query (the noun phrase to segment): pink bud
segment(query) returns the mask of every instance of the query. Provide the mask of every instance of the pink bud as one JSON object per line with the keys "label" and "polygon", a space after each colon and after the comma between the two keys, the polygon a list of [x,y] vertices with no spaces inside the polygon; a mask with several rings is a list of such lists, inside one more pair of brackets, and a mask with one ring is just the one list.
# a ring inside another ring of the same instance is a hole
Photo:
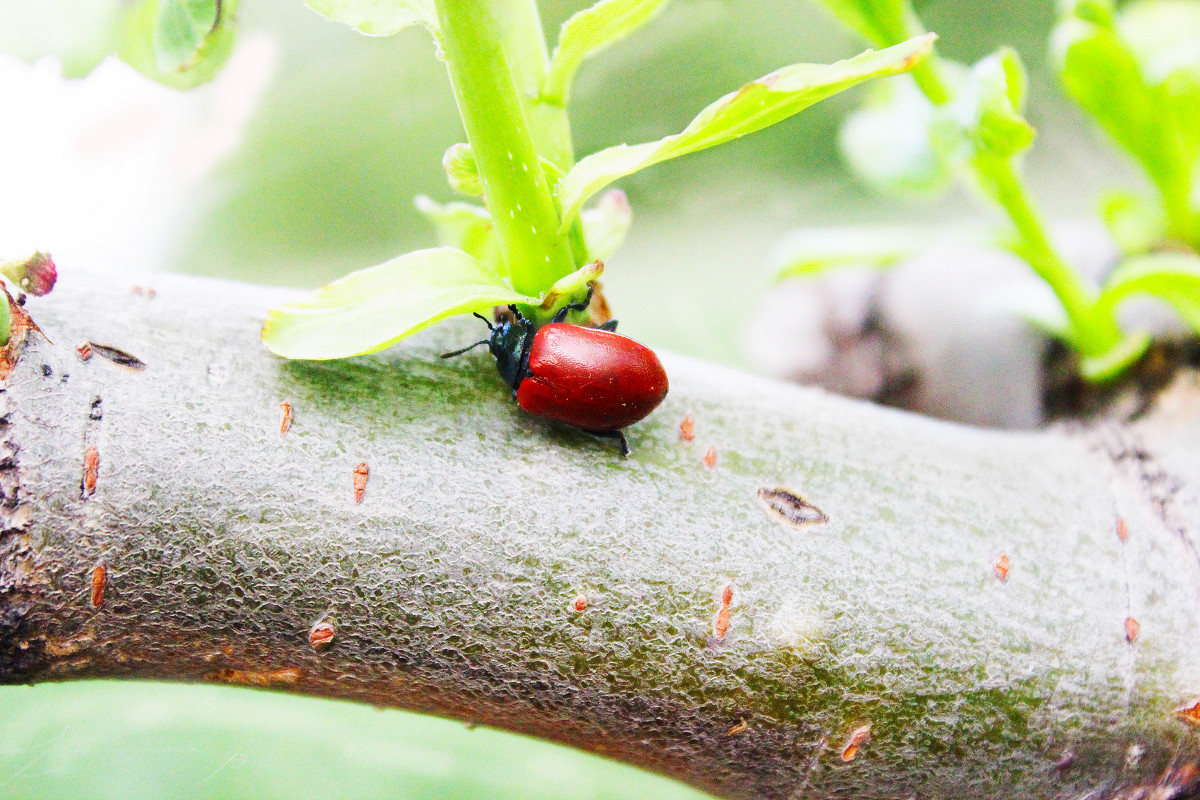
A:
{"label": "pink bud", "polygon": [[0,266],[0,273],[14,282],[22,290],[36,296],[47,295],[53,288],[57,278],[57,269],[49,253],[36,252],[24,261],[8,262]]}

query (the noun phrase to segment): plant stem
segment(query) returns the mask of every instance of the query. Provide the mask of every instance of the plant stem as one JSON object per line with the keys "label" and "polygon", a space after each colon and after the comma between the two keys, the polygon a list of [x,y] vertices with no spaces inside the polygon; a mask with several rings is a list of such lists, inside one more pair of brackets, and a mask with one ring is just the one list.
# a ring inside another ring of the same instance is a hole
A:
{"label": "plant stem", "polygon": [[[673,385],[664,407],[630,431],[636,451],[628,461],[585,434],[529,420],[475,363],[439,359],[473,327],[439,326],[387,354],[328,362],[280,361],[257,344],[262,308],[280,303],[280,291],[160,274],[152,304],[128,292],[129,279],[79,276],[36,304],[37,319],[56,342],[31,336],[0,396],[7,411],[0,431],[0,684],[108,677],[220,682],[408,708],[541,736],[669,774],[727,798],[764,800],[903,797],[954,798],[1147,797],[1166,767],[1200,761],[1200,740],[1171,711],[1195,697],[1200,658],[1196,591],[1200,425],[1194,374],[1139,421],[1012,435],[906,415],[664,354]],[[783,485],[817,505],[829,520],[806,528],[785,524],[755,493]],[[81,363],[71,343],[86,337],[114,343],[148,361],[149,369],[131,374],[98,356]],[[694,414],[722,460],[709,471],[676,429],[685,412]],[[853,762],[841,755],[851,731],[872,722],[872,738]],[[333,643],[318,650],[309,635],[316,619],[332,620]],[[728,632],[713,633],[720,596],[733,587]],[[361,504],[353,496],[353,475],[360,460],[371,468]],[[89,449],[99,457],[93,490],[81,493]],[[279,402],[293,406],[296,423],[281,436]],[[1143,630],[1132,645],[1121,621],[1132,612]],[[1011,554],[1011,574],[994,572],[1000,553]]]}
{"label": "plant stem", "polygon": [[[536,2],[511,2],[506,5],[506,13],[501,24],[502,43],[510,64],[517,89],[537,152],[563,175],[575,164],[569,116],[565,104],[560,101],[549,101],[542,95],[541,88],[549,67],[549,54]],[[580,218],[576,216],[566,234],[577,266],[581,266],[586,250]]]}
{"label": "plant stem", "polygon": [[[525,111],[528,101],[519,89],[508,50],[517,53],[518,74],[524,79],[537,57],[528,36],[511,38],[506,49],[503,21],[528,16],[532,0],[436,0],[442,45],[459,110],[482,179],[486,204],[491,214],[514,289],[535,296],[576,267],[567,237],[558,235],[559,216]],[[544,41],[539,45],[544,60]]]}
{"label": "plant stem", "polygon": [[[1013,249],[1053,291],[1064,309],[1068,322],[1064,335],[1083,356],[1095,358],[1109,353],[1122,341],[1122,335],[1113,316],[1095,314],[1096,292],[1059,256],[1052,243],[1040,214],[1013,158],[981,157],[970,162],[978,180],[988,188],[988,192],[1007,214],[1016,231],[1017,240]],[[936,51],[912,70],[912,76],[926,98],[934,105],[943,105],[953,99],[953,91],[944,76],[943,65]],[[906,16],[906,37],[922,35],[926,29],[911,8]]]}
{"label": "plant stem", "polygon": [[1059,256],[1050,239],[1036,207],[1012,159],[989,158],[971,162],[982,180],[987,182],[994,198],[1007,214],[1016,229],[1018,239],[1014,249],[1052,290],[1062,305],[1069,322],[1067,333],[1072,344],[1082,355],[1092,357],[1101,356],[1117,345],[1122,338],[1113,315],[1099,316],[1093,312],[1097,293]]}

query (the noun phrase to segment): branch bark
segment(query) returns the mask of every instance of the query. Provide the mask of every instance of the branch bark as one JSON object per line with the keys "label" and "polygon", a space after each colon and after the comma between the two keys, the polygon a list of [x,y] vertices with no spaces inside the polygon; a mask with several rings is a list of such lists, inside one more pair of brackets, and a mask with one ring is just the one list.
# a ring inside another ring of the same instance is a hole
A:
{"label": "branch bark", "polygon": [[[68,277],[31,311],[51,341],[31,337],[3,391],[0,425],[0,683],[111,677],[230,682],[413,709],[545,737],[657,770],[730,798],[1122,796],[1154,785],[1168,797],[1192,790],[1200,747],[1176,709],[1199,696],[1200,380],[1188,374],[1142,420],[1010,435],[937,422],[756,378],[682,357],[665,357],[673,389],[661,410],[629,432],[634,456],[623,462],[608,443],[528,417],[516,408],[485,353],[442,362],[436,355],[477,335],[467,324],[445,326],[387,354],[336,363],[283,362],[268,355],[256,339],[262,312],[282,299],[276,290],[174,277],[155,277],[153,298],[109,278]],[[796,527],[770,511],[757,492],[783,487],[813,504],[829,521]],[[84,363],[73,346],[83,340],[118,346],[147,364],[135,372],[96,354]],[[695,417],[695,441],[681,441],[677,427],[687,413]],[[356,466],[370,467],[361,503],[355,501]],[[280,435],[280,403],[295,413],[290,431]],[[868,724],[871,732],[854,754],[845,747]]]}

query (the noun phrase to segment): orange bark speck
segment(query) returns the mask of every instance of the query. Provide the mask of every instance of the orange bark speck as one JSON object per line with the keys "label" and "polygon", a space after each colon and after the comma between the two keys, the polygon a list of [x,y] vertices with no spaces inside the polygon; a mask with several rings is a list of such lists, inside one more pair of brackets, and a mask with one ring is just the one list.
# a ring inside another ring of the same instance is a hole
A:
{"label": "orange bark speck", "polygon": [[107,569],[104,561],[100,561],[96,565],[93,570],[91,578],[91,604],[94,608],[98,608],[103,604],[105,592],[107,584]]}
{"label": "orange bark speck", "polygon": [[717,460],[717,452],[715,447],[710,446],[706,451],[703,457],[703,462],[706,467],[711,468],[715,467]]}
{"label": "orange bark speck", "polygon": [[98,470],[100,459],[98,452],[95,447],[90,447],[85,451],[84,458],[84,474],[82,482],[82,488],[84,496],[92,494],[95,490],[98,479]]}
{"label": "orange bark speck", "polygon": [[996,558],[993,564],[993,571],[996,577],[1002,582],[1006,582],[1009,575],[1011,564],[1009,556],[1005,553],[1000,553]]}
{"label": "orange bark speck", "polygon": [[1137,639],[1140,632],[1140,624],[1134,617],[1130,616],[1125,619],[1124,625],[1127,642],[1132,643]]}
{"label": "orange bark speck", "polygon": [[686,415],[681,422],[679,426],[679,438],[683,441],[689,442],[694,440],[695,435],[694,430],[695,421],[693,415]]}
{"label": "orange bark speck", "polygon": [[1175,714],[1185,721],[1194,726],[1200,726],[1200,698],[1197,698],[1174,710]]}
{"label": "orange bark speck", "polygon": [[1118,516],[1116,519],[1116,532],[1118,539],[1122,542],[1126,542],[1128,538],[1128,527],[1126,522],[1122,517]]}
{"label": "orange bark speck", "polygon": [[850,735],[841,752],[841,759],[845,762],[852,761],[856,757],[864,743],[869,739],[872,725],[868,723],[855,729]]}
{"label": "orange bark speck", "polygon": [[310,630],[308,638],[310,645],[316,649],[320,650],[330,645],[335,635],[335,629],[332,623],[326,621],[322,621],[315,624]]}
{"label": "orange bark speck", "polygon": [[293,410],[291,404],[285,401],[280,403],[281,418],[279,431],[281,436],[286,434],[290,428],[293,418]]}
{"label": "orange bark speck", "polygon": [[731,612],[731,605],[733,594],[733,590],[732,585],[727,585],[722,589],[721,600],[721,605],[714,617],[712,625],[713,635],[717,640],[723,639],[727,632],[730,624]]}
{"label": "orange bark speck", "polygon": [[288,684],[297,682],[302,675],[302,671],[296,666],[277,670],[265,672],[247,671],[232,669],[222,669],[206,674],[204,679],[218,682],[235,684],[259,686],[269,686],[273,684]]}
{"label": "orange bark speck", "polygon": [[361,503],[363,499],[369,475],[369,467],[364,461],[355,467],[353,475],[354,498],[356,503]]}

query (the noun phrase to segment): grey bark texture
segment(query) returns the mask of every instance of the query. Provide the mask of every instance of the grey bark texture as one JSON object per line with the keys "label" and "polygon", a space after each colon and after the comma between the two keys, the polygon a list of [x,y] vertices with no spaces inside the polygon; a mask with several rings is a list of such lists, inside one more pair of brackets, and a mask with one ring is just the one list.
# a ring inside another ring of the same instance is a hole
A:
{"label": "grey bark texture", "polygon": [[[1194,789],[1200,745],[1178,710],[1200,696],[1200,446],[1200,381],[1183,374],[1146,417],[1127,424],[1079,424],[1040,433],[1000,433],[919,418],[677,357],[664,357],[673,388],[662,408],[628,432],[634,455],[622,461],[611,443],[534,419],[516,408],[485,352],[443,362],[436,354],[469,342],[480,333],[467,323],[445,325],[383,355],[328,363],[285,362],[268,355],[257,338],[263,311],[285,291],[156,275],[154,297],[114,279],[67,275],[53,295],[29,303],[48,339],[30,337],[3,392],[0,559],[0,683],[113,677],[232,682],[423,711],[540,736],[631,762],[731,798],[1178,797]],[[768,509],[758,490],[784,488],[821,510],[828,522],[795,526]],[[140,372],[75,352],[81,340],[117,346],[146,363]],[[356,466],[370,468],[361,503],[355,501]],[[680,440],[684,415],[695,417],[695,441]],[[290,431],[280,434],[280,403],[295,413]]]}

